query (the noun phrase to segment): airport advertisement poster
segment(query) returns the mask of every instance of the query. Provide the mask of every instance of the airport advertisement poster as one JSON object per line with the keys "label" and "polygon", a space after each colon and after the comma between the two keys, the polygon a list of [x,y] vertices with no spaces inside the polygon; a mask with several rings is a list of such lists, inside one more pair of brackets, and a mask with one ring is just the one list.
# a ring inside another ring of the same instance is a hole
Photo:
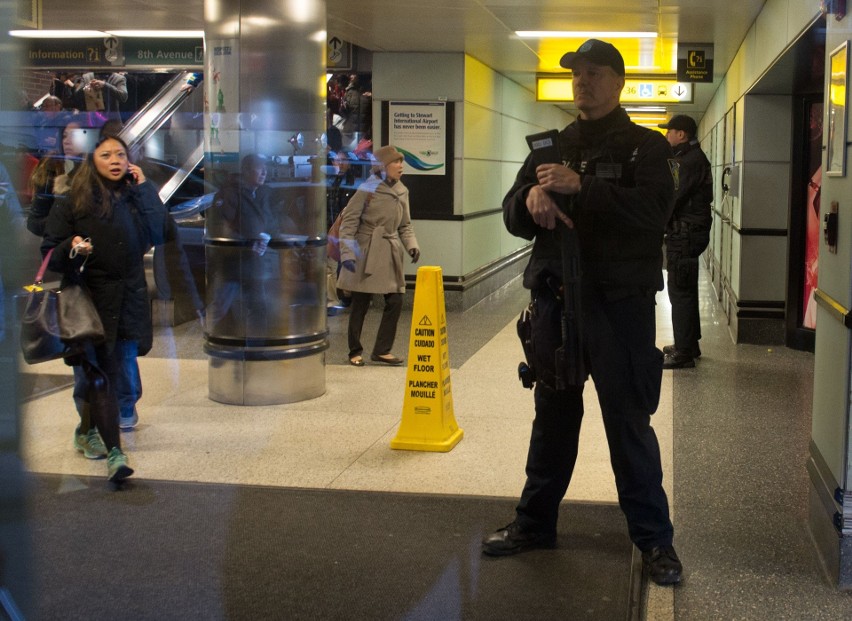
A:
{"label": "airport advertisement poster", "polygon": [[389,102],[389,112],[388,143],[404,154],[404,175],[446,175],[446,102],[436,102],[416,103],[412,102]]}

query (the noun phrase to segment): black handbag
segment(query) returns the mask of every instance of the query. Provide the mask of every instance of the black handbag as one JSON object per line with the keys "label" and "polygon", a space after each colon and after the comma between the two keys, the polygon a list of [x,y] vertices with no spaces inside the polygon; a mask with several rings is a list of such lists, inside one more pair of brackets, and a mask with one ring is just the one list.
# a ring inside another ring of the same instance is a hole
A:
{"label": "black handbag", "polygon": [[53,250],[51,249],[44,258],[33,285],[27,288],[29,292],[22,320],[20,341],[24,359],[29,365],[60,358],[79,353],[87,342],[100,343],[105,339],[104,327],[90,296],[83,285],[72,284],[60,289],[45,289],[41,287],[46,268]]}

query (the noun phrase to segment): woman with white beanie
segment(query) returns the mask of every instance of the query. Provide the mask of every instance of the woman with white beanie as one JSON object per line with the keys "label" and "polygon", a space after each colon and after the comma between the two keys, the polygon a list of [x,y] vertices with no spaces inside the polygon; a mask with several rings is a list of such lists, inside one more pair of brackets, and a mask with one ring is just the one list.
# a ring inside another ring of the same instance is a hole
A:
{"label": "woman with white beanie", "polygon": [[403,154],[388,144],[374,152],[376,162],[370,178],[361,185],[344,210],[339,231],[342,268],[338,280],[338,288],[352,292],[352,301],[348,332],[349,362],[354,366],[364,366],[361,332],[371,298],[375,294],[384,295],[385,305],[375,343],[370,357],[372,361],[396,366],[403,364],[403,360],[391,354],[405,290],[403,263],[406,252],[414,264],[419,260],[420,252],[410,219],[409,192],[400,179],[403,171]]}

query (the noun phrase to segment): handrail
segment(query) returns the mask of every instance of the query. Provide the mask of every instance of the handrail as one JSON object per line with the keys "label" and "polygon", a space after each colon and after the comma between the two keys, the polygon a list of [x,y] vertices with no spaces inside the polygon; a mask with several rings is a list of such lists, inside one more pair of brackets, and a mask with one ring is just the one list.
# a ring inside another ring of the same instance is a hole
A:
{"label": "handrail", "polygon": [[[185,71],[176,75],[159,90],[147,103],[128,120],[119,135],[127,144],[132,153],[147,142],[172,116],[190,94],[190,89],[184,88],[188,80],[195,72]],[[200,143],[162,187],[159,193],[160,200],[165,203],[172,197],[191,173],[203,160],[203,143]]]}
{"label": "handrail", "polygon": [[159,194],[160,200],[165,204],[173,195],[197,166],[202,162],[204,155],[204,146],[201,142],[193,151],[176,171],[174,175],[161,187]]}
{"label": "handrail", "polygon": [[830,315],[837,320],[847,328],[852,328],[852,311],[846,308],[839,302],[826,293],[823,289],[818,288],[814,290],[814,297],[819,306],[823,307]]}
{"label": "handrail", "polygon": [[132,152],[136,146],[143,144],[170,118],[174,112],[189,95],[190,91],[184,87],[193,72],[187,71],[178,74],[161,88],[159,92],[128,120],[119,135],[127,144]]}

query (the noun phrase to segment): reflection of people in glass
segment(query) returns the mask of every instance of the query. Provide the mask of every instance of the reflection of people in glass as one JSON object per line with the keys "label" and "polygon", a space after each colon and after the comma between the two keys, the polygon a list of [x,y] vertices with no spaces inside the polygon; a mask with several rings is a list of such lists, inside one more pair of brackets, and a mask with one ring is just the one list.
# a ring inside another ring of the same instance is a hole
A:
{"label": "reflection of people in glass", "polygon": [[245,330],[245,336],[265,333],[268,315],[271,310],[267,305],[265,290],[270,281],[279,277],[278,253],[268,248],[269,240],[280,233],[280,227],[272,211],[270,189],[264,185],[267,173],[266,160],[260,156],[252,154],[243,157],[240,174],[230,179],[216,194],[211,208],[207,212],[206,237],[215,246],[208,255],[209,303],[207,312],[208,328],[211,333],[242,334]]}
{"label": "reflection of people in glass", "polygon": [[804,308],[802,326],[809,328],[815,328],[816,320],[816,305],[814,294],[818,284],[818,263],[819,247],[821,176],[822,172],[821,165],[809,180],[807,194],[807,209],[805,257],[804,274],[804,289],[803,300]]}
{"label": "reflection of people in glass", "polygon": [[195,72],[190,74],[186,80],[185,84],[181,86],[181,91],[192,92],[203,80],[203,73],[199,72]]}
{"label": "reflection of people in glass", "polygon": [[133,473],[121,448],[119,429],[119,387],[122,381],[124,360],[148,353],[152,344],[152,328],[143,257],[150,246],[164,243],[166,211],[159,199],[157,188],[145,178],[141,168],[129,163],[126,143],[117,137],[103,136],[73,179],[67,200],[60,201],[49,211],[42,251],[54,250],[49,263],[50,269],[63,274],[63,285],[82,281],[87,286],[105,329],[106,341],[98,345],[92,344],[87,355],[75,356],[70,363],[83,366],[89,389],[88,399],[92,428],[83,428],[87,421],[83,420],[75,435],[75,448],[89,458],[106,457],[110,481],[119,482]]}
{"label": "reflection of people in glass", "polygon": [[362,131],[362,98],[360,81],[357,74],[352,74],[349,78],[340,107],[341,114],[344,120],[342,130],[343,133],[351,136],[355,132]]}
{"label": "reflection of people in glass", "polygon": [[4,240],[0,249],[0,342],[5,338],[6,318],[5,308],[8,302],[6,289],[4,285],[5,273],[12,267],[7,263],[14,253],[15,244],[14,240],[16,236],[22,233],[24,226],[23,212],[16,192],[7,169],[0,162],[0,237]]}
{"label": "reflection of people in glass", "polygon": [[50,88],[50,94],[59,98],[61,102],[62,110],[79,111],[79,106],[76,100],[76,93],[82,85],[82,79],[79,73],[58,72],[55,76],[52,81]]}
{"label": "reflection of people in glass", "polygon": [[815,329],[816,319],[816,304],[814,295],[818,282],[818,266],[820,223],[820,197],[822,169],[821,165],[822,121],[823,108],[822,104],[812,104],[810,112],[808,170],[810,174],[807,191],[806,216],[806,232],[805,247],[802,320],[803,327]]}
{"label": "reflection of people in glass", "polygon": [[[328,126],[327,131],[327,141],[328,151],[326,159],[327,172],[326,177],[329,181],[326,194],[327,204],[327,222],[330,227],[334,223],[340,212],[354,193],[354,190],[345,188],[344,184],[351,185],[354,181],[354,170],[350,163],[348,154],[343,150],[341,131],[333,126]],[[337,289],[337,278],[340,270],[339,259],[327,255],[327,307],[329,315],[337,314],[344,307],[349,305],[350,301],[348,297],[340,299],[345,294]]]}
{"label": "reflection of people in glass", "polygon": [[86,150],[86,135],[79,119],[72,117],[62,130],[58,152],[47,155],[42,158],[34,170],[30,180],[33,196],[26,225],[30,231],[39,236],[43,236],[46,219],[55,199],[66,194]]}
{"label": "reflection of people in glass", "polygon": [[388,144],[375,152],[377,163],[373,176],[361,186],[344,209],[340,227],[340,251],[342,268],[338,281],[339,288],[352,292],[352,308],[348,330],[349,362],[354,366],[364,366],[361,338],[362,327],[373,294],[384,295],[385,306],[371,357],[371,361],[400,366],[404,361],[391,353],[402,305],[402,295],[405,290],[403,259],[407,253],[415,264],[421,255],[411,222],[409,207],[409,191],[400,179],[403,172],[403,154]]}
{"label": "reflection of people in glass", "polygon": [[128,93],[126,75],[122,72],[114,72],[104,76],[89,72],[82,75],[82,87],[81,110],[104,112],[107,119],[120,119],[120,106],[128,101]]}
{"label": "reflection of people in glass", "polygon": [[36,138],[37,148],[40,153],[45,153],[57,151],[59,144],[59,128],[62,122],[62,102],[57,96],[47,95],[42,101],[41,105],[35,114],[34,126]]}
{"label": "reflection of people in glass", "polygon": [[370,114],[372,93],[362,81],[362,77],[357,74],[351,74],[338,110],[343,120],[340,128],[343,135],[343,142],[347,149],[354,149],[361,135],[370,131],[371,121]]}
{"label": "reflection of people in glass", "polygon": [[344,87],[346,80],[344,76],[335,75],[331,75],[327,82],[327,93],[326,104],[327,108],[326,117],[326,124],[330,126],[334,125],[336,120],[342,125],[342,117],[340,116],[341,108],[345,93]]}
{"label": "reflection of people in glass", "polygon": [[[82,120],[75,115],[69,119],[62,131],[58,152],[45,156],[33,172],[30,181],[34,193],[27,220],[27,228],[36,235],[44,237],[46,224],[51,210],[57,202],[66,198],[73,180],[80,170],[82,161],[86,154],[86,130],[81,125]],[[89,396],[90,392],[89,379],[81,364],[74,364],[73,369],[75,383],[72,397],[81,422],[75,433],[74,445],[88,458],[96,459],[106,457],[106,449],[91,419]],[[130,383],[124,381],[128,376],[122,374],[114,387],[137,386],[141,397],[141,380]],[[134,366],[132,378],[139,378],[134,354],[131,358]],[[135,412],[136,397],[129,406],[131,411]],[[90,363],[95,364],[94,352],[92,353]],[[122,371],[128,366],[121,362]]]}

